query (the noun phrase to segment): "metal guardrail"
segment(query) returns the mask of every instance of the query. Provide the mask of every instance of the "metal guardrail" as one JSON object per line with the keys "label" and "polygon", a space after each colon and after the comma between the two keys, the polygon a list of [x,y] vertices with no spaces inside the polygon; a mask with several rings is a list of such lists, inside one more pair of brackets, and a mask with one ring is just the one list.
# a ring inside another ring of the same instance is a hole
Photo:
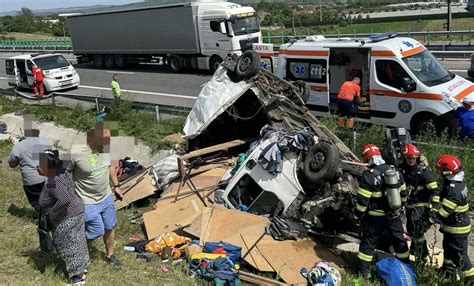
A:
{"label": "metal guardrail", "polygon": [[28,40],[0,40],[0,50],[31,50],[35,51],[50,50],[72,50],[72,43],[70,38],[54,38],[50,39]]}
{"label": "metal guardrail", "polygon": [[[408,27],[407,31],[400,32],[396,32],[398,36],[414,37],[421,38],[421,42],[429,46],[433,41],[433,37],[446,37],[447,44],[449,45],[453,44],[453,37],[461,37],[462,41],[463,42],[470,46],[470,45],[474,44],[474,30],[468,29],[470,30],[446,31],[422,31],[412,32]],[[279,35],[271,35],[268,30],[267,35],[262,37],[265,43],[273,43],[277,42],[280,43],[289,42],[285,39],[290,38],[303,38],[312,34],[309,33],[302,35],[303,34],[285,35],[282,33]],[[323,33],[322,35],[328,38],[337,38],[348,37],[352,38],[363,37],[367,37],[374,34],[374,32],[368,33],[357,33],[355,28],[352,33],[346,33],[342,34],[338,32],[335,34],[327,34]],[[467,39],[464,41],[464,37]]]}

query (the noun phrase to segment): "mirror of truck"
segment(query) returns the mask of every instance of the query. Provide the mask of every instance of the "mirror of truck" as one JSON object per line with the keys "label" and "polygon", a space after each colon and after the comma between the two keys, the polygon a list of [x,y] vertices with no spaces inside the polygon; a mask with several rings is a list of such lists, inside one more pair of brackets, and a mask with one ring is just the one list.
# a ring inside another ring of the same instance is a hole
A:
{"label": "mirror of truck", "polygon": [[403,91],[407,92],[411,92],[416,90],[416,83],[411,78],[407,77],[403,77],[402,80],[402,85]]}

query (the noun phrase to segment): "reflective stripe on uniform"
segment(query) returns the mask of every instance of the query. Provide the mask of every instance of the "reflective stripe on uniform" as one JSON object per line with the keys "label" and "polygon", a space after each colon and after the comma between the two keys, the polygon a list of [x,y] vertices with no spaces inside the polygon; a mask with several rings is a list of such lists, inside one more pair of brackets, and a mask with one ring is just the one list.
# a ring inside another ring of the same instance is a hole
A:
{"label": "reflective stripe on uniform", "polygon": [[448,233],[455,234],[466,234],[470,232],[471,230],[471,225],[459,227],[450,226],[442,225],[441,228],[444,231]]}
{"label": "reflective stripe on uniform", "polygon": [[444,198],[442,202],[442,206],[443,205],[451,209],[454,209],[457,205],[457,204],[445,198]]}
{"label": "reflective stripe on uniform", "polygon": [[429,189],[433,189],[438,188],[438,186],[437,182],[433,182],[426,184],[426,187]]}
{"label": "reflective stripe on uniform", "polygon": [[401,200],[403,203],[407,202],[407,197],[402,197]]}
{"label": "reflective stripe on uniform", "polygon": [[367,208],[366,206],[363,206],[359,204],[356,204],[356,209],[360,211],[361,212],[365,212]]}
{"label": "reflective stripe on uniform", "polygon": [[440,197],[438,196],[432,196],[431,201],[435,203],[439,203],[440,201]]}
{"label": "reflective stripe on uniform", "polygon": [[466,277],[474,276],[474,268],[471,268],[471,269],[464,271],[463,270],[463,275]]}
{"label": "reflective stripe on uniform", "polygon": [[368,255],[361,252],[359,252],[357,256],[360,259],[367,262],[371,262],[373,258],[373,256],[372,255]]}
{"label": "reflective stripe on uniform", "polygon": [[468,211],[469,209],[469,205],[467,204],[463,206],[457,206],[454,211],[458,213],[463,213]]}
{"label": "reflective stripe on uniform", "polygon": [[370,210],[368,213],[369,215],[374,216],[385,216],[385,212],[382,210],[377,209],[373,210]]}
{"label": "reflective stripe on uniform", "polygon": [[400,190],[403,191],[407,190],[405,189],[407,188],[405,183],[404,183],[400,186]]}
{"label": "reflective stripe on uniform", "polygon": [[372,195],[373,198],[381,198],[382,196],[382,192],[373,192]]}
{"label": "reflective stripe on uniform", "polygon": [[401,253],[396,253],[396,255],[398,258],[403,259],[408,258],[410,254],[408,250],[407,252]]}
{"label": "reflective stripe on uniform", "polygon": [[371,198],[372,194],[373,193],[368,190],[363,188],[359,188],[357,194],[362,196],[366,198]]}
{"label": "reflective stripe on uniform", "polygon": [[449,214],[442,206],[439,210],[439,215],[440,215],[445,218],[449,216]]}

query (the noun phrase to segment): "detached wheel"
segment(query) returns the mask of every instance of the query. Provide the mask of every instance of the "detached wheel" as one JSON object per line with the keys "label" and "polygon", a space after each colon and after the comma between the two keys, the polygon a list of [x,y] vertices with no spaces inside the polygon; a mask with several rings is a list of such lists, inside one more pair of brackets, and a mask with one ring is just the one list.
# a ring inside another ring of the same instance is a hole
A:
{"label": "detached wheel", "polygon": [[220,65],[223,61],[221,57],[217,56],[212,56],[210,59],[209,64],[210,72],[213,74],[218,69]]}
{"label": "detached wheel", "polygon": [[319,185],[330,179],[331,179],[335,176],[340,163],[339,153],[334,146],[328,143],[324,142],[320,142],[311,148],[306,155],[304,163],[304,175],[308,181],[314,184]]}
{"label": "detached wheel", "polygon": [[174,55],[169,55],[167,59],[167,63],[169,70],[175,73],[179,72],[181,69],[181,65],[179,57]]}
{"label": "detached wheel", "polygon": [[115,55],[114,58],[114,62],[116,67],[121,69],[125,67],[126,65],[125,57],[122,55]]}
{"label": "detached wheel", "polygon": [[245,51],[240,57],[237,62],[234,72],[237,77],[238,78],[242,80],[253,76],[257,73],[260,66],[261,60],[260,56],[254,51]]}
{"label": "detached wheel", "polygon": [[103,59],[102,55],[95,55],[94,58],[94,63],[96,68],[103,68],[104,66],[104,57]]}
{"label": "detached wheel", "polygon": [[114,58],[112,55],[105,55],[104,58],[104,62],[105,66],[107,69],[111,69],[115,67]]}

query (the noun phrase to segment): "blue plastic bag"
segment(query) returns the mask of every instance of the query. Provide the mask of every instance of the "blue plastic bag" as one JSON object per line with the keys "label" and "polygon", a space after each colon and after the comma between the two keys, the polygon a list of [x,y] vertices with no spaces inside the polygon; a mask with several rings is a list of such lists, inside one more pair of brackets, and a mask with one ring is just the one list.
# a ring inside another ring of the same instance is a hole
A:
{"label": "blue plastic bag", "polygon": [[413,271],[409,265],[405,264],[393,256],[388,258],[384,258],[380,260],[376,263],[376,268],[377,272],[389,286],[416,286],[416,277]]}

